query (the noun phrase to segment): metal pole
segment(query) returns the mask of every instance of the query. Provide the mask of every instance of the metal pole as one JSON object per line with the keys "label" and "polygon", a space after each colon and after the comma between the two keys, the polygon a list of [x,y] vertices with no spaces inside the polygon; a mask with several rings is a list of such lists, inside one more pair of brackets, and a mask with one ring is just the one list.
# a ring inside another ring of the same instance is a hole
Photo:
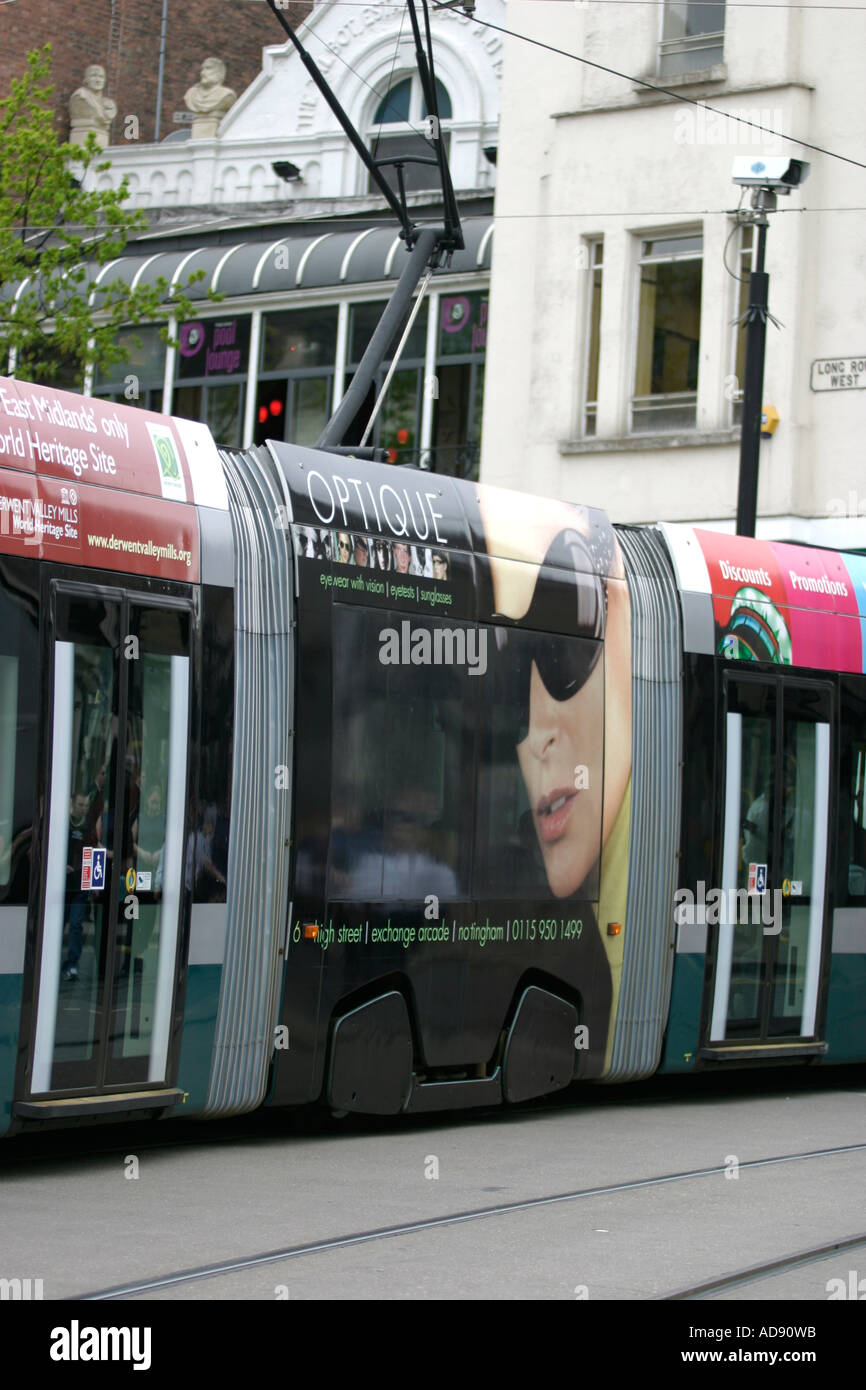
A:
{"label": "metal pole", "polygon": [[155,142],[159,142],[160,136],[161,114],[163,91],[165,62],[168,0],[163,0],[162,7],[159,57],[158,64],[158,78],[155,123]]}
{"label": "metal pole", "polygon": [[416,300],[390,365],[377,400],[371,413],[361,440],[361,446],[366,446],[377,417],[385,399],[390,383],[399,363],[403,350],[421,306],[425,293],[433,274],[432,269],[428,267],[420,286]]}
{"label": "metal pole", "polygon": [[768,221],[766,211],[760,206],[755,220],[758,228],[757,266],[750,276],[745,375],[742,414],[740,460],[736,530],[737,534],[755,537],[756,520],[766,329],[768,310],[768,276],[764,271],[765,247]]}
{"label": "metal pole", "polygon": [[443,233],[441,229],[424,228],[419,231],[417,239],[398,282],[366,349],[351,382],[334,414],[327,424],[315,447],[325,449],[334,444],[342,444],[344,434],[362,405],[426,265]]}

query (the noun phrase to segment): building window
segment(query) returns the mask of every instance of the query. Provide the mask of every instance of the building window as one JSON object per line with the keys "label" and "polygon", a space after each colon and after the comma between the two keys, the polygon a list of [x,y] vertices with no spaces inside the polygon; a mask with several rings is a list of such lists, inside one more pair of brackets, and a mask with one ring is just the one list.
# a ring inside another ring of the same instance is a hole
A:
{"label": "building window", "polygon": [[331,412],[338,311],[336,306],[320,306],[269,314],[264,317],[254,439],[257,444],[269,439],[282,439],[301,445],[314,446],[321,434]]}
{"label": "building window", "polygon": [[702,234],[687,234],[642,241],[639,268],[638,332],[634,394],[632,402],[632,431],[639,433],[695,428],[696,420],[702,280]]}
{"label": "building window", "polygon": [[[488,290],[435,296],[424,302],[411,330],[368,442],[387,451],[388,462],[427,467],[435,472],[473,479],[478,477],[488,314]],[[350,308],[347,386],[384,308],[384,301],[353,304]],[[359,444],[382,385],[394,350],[402,333],[402,325],[395,333],[391,347],[366,398],[345,435],[345,444]],[[428,311],[436,313],[434,355],[427,361]],[[422,437],[426,418],[429,423],[429,436]]]}
{"label": "building window", "polygon": [[164,325],[148,324],[121,329],[116,340],[129,354],[127,360],[115,363],[107,369],[96,369],[92,395],[121,403],[159,412],[162,408],[166,347],[161,334]]}
{"label": "building window", "polygon": [[732,425],[742,424],[742,408],[745,377],[747,330],[745,318],[749,302],[749,279],[753,267],[754,247],[753,228],[744,225],[741,229],[740,250],[738,261],[738,275],[739,279],[736,315],[735,350],[733,372],[736,379],[732,396]]}
{"label": "building window", "polygon": [[440,297],[435,374],[432,382],[426,382],[426,389],[433,391],[433,423],[431,439],[431,466],[436,472],[477,480],[480,460],[480,437],[483,407],[484,372],[488,315],[488,294],[486,290]]}
{"label": "building window", "polygon": [[[420,432],[428,305],[425,300],[414,322],[382,406],[376,418],[369,443],[388,450],[388,462],[417,465],[419,460]],[[385,300],[353,304],[350,308],[348,361],[346,387],[357,368],[386,305]],[[386,373],[411,311],[407,310],[377,374],[375,381],[347,433],[344,443],[359,444],[371,412],[381,392]]]}
{"label": "building window", "polygon": [[725,20],[725,2],[709,3],[705,0],[667,0],[664,4],[662,38],[660,45],[659,72],[661,76],[673,76],[705,69],[722,62],[723,56]]}
{"label": "building window", "polygon": [[250,315],[238,315],[183,323],[179,327],[173,413],[179,417],[206,422],[217,442],[230,447],[240,447],[241,439],[250,342]]}
{"label": "building window", "polygon": [[584,434],[593,437],[596,433],[597,402],[599,367],[601,306],[603,259],[603,240],[588,244],[589,255],[588,264],[591,277],[587,308],[588,318],[584,423]]}
{"label": "building window", "polygon": [[[425,126],[428,112],[419,77],[403,77],[393,84],[377,106],[369,132],[368,141],[371,152],[376,160],[421,158],[435,161],[436,155]],[[403,167],[404,188],[409,192],[439,187],[439,177],[436,165],[407,162]],[[446,157],[449,152],[450,138],[444,124],[452,119],[452,109],[449,93],[437,78],[435,84],[439,119],[443,126],[442,134]],[[388,165],[382,171],[384,178],[395,191],[398,186],[396,166]],[[376,191],[371,177],[368,183],[368,192]]]}

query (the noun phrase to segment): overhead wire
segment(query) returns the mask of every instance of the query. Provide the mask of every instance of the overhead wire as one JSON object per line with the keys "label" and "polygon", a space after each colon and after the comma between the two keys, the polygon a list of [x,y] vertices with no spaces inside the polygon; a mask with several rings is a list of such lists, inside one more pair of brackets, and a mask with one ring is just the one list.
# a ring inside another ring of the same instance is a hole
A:
{"label": "overhead wire", "polygon": [[[671,217],[670,207],[638,211],[597,209],[558,213],[496,213],[496,221],[585,219],[625,217],[649,220]],[[865,213],[865,205],[841,207],[779,207],[773,214],[821,215],[831,213]],[[312,236],[312,229],[335,224],[346,230],[350,217],[342,212],[309,218],[309,230],[298,235]],[[736,216],[740,209],[703,207],[703,208],[677,210],[676,216],[680,218],[712,216]],[[273,219],[263,218],[261,223],[230,220],[239,233],[246,229],[253,229],[258,225],[270,227]],[[159,240],[159,233],[149,228],[143,235],[130,240],[130,245],[151,243]],[[225,221],[212,222],[196,224],[195,231],[201,226],[212,230],[226,231]],[[57,229],[27,225],[26,233],[34,235]],[[160,227],[166,237],[179,235],[182,227]],[[71,224],[73,230],[91,230],[75,224]],[[484,213],[470,214],[466,217],[490,216]],[[388,223],[384,220],[381,224],[384,228]]]}
{"label": "overhead wire", "polygon": [[[352,75],[376,97],[381,101],[388,93],[383,93],[375,87],[368,81],[340,54],[330,47],[327,42],[316,33],[312,29],[307,37],[315,38],[327,52],[337,58]],[[429,139],[426,130],[418,128],[408,120],[400,123],[407,126],[411,131],[425,142],[432,149],[432,143]],[[405,11],[405,4],[401,4],[399,8],[401,12],[401,21],[400,34],[402,31],[402,16]],[[395,49],[395,62],[399,47],[399,36]]]}
{"label": "overhead wire", "polygon": [[[798,3],[794,0],[755,0],[754,4],[746,0],[723,0],[727,9],[777,9],[807,11],[817,13],[832,11],[866,13],[866,6],[858,5]],[[590,3],[594,5],[626,5],[661,6],[669,0],[580,0],[582,7],[588,8]],[[333,0],[333,8],[369,8],[371,0]],[[718,8],[722,0],[689,0],[689,4],[695,7],[709,7]],[[377,10],[398,9],[403,6],[395,0],[393,4],[377,4]],[[440,9],[454,9],[454,5],[440,4],[434,7]],[[576,0],[558,0],[559,3],[573,4]],[[468,17],[471,22],[476,22],[476,17],[474,13]],[[0,0],[1,4],[11,0]]]}
{"label": "overhead wire", "polygon": [[[394,48],[394,52],[385,95],[386,100],[392,92],[394,74],[400,46],[405,11],[401,6],[400,15],[400,22]],[[381,129],[382,121],[377,128],[374,140],[373,159],[377,156],[379,143],[381,136]],[[385,109],[389,110],[390,102]]]}
{"label": "overhead wire", "polygon": [[[692,98],[639,77],[625,73],[608,66],[569,52],[540,40],[474,16],[472,22],[512,38],[517,39],[597,70],[687,104],[772,135],[777,138],[866,170],[866,163],[788,134],[774,130],[759,123],[722,110],[696,98]],[[446,7],[434,0],[434,9],[438,10]]]}

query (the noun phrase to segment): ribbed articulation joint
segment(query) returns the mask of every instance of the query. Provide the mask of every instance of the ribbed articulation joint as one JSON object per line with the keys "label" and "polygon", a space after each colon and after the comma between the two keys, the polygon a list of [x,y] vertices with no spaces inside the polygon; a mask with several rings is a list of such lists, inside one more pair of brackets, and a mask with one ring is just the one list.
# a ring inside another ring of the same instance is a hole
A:
{"label": "ribbed articulation joint", "polygon": [[288,915],[292,759],[291,738],[294,679],[294,577],[288,500],[280,473],[265,451],[221,452],[227,484],[234,541],[235,641],[234,741],[228,874],[227,935],[206,1115],[225,1115],[252,1110],[264,1100],[278,1005],[280,951]]}
{"label": "ribbed articulation joint", "polygon": [[674,576],[660,531],[647,528],[617,528],[617,534],[623,552],[631,602],[633,683],[633,758],[626,921],[621,989],[608,1081],[624,1081],[654,1074],[660,1059],[672,977],[676,858],[680,835],[680,762],[682,742],[682,644],[679,602]]}

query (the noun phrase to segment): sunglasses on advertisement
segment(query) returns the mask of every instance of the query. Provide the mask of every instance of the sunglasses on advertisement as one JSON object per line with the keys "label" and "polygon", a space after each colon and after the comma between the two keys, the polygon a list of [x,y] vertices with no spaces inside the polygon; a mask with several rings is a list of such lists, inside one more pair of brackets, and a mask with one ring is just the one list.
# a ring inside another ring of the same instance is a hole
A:
{"label": "sunglasses on advertisement", "polygon": [[529,733],[531,675],[534,663],[546,690],[557,703],[570,699],[586,684],[601,655],[607,603],[607,583],[595,572],[594,555],[584,537],[576,530],[565,530],[554,539],[541,565],[532,602],[526,616],[513,628],[496,627],[495,634],[499,665],[508,691],[500,707],[508,713],[510,730],[516,744],[522,742]]}
{"label": "sunglasses on advertisement", "polygon": [[508,692],[499,703],[499,711],[505,715],[508,733],[516,745],[522,743],[529,734],[532,667],[536,667],[543,685],[550,696],[559,703],[569,700],[582,689],[597,666],[602,650],[602,642],[598,640],[497,629],[496,634],[498,657],[505,671]]}

